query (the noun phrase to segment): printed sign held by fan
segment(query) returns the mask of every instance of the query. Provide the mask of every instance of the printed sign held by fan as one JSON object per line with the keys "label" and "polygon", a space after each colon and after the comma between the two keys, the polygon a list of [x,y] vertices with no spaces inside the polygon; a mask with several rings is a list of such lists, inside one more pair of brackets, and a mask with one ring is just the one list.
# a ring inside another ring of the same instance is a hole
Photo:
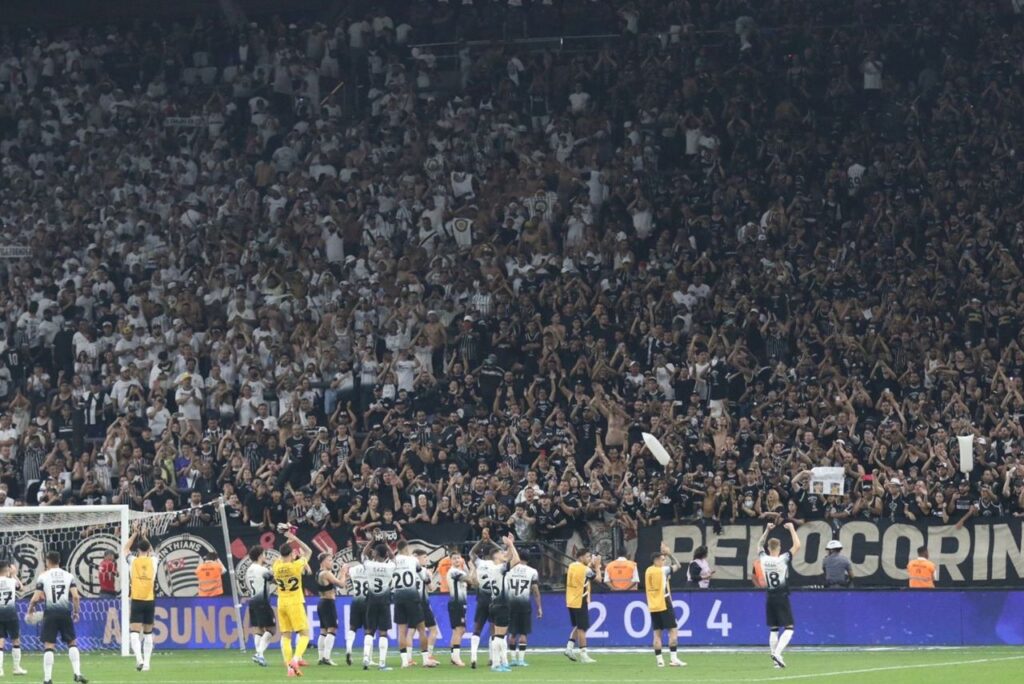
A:
{"label": "printed sign held by fan", "polygon": [[645,444],[654,457],[662,466],[666,466],[670,463],[671,459],[670,455],[658,439],[650,433],[642,432],[642,437]]}

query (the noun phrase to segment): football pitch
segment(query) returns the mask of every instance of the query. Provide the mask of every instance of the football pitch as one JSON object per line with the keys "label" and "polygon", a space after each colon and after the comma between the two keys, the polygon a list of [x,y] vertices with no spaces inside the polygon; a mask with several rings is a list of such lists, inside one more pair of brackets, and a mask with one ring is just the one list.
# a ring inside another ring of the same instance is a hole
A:
{"label": "football pitch", "polygon": [[[595,664],[586,665],[571,662],[557,652],[528,652],[528,668],[514,668],[510,674],[492,673],[485,669],[461,669],[448,665],[447,651],[436,653],[443,666],[431,670],[418,667],[400,670],[397,650],[389,653],[390,672],[363,671],[358,658],[351,667],[344,665],[344,649],[333,654],[337,667],[318,666],[313,662],[304,671],[303,682],[333,681],[356,682],[446,682],[492,680],[527,682],[608,682],[617,684],[677,680],[707,684],[741,682],[851,682],[868,680],[887,683],[958,684],[968,679],[978,684],[997,684],[1023,681],[1024,649],[1002,647],[895,650],[818,650],[791,648],[785,654],[787,669],[773,669],[767,650],[680,650],[680,657],[689,664],[684,668],[657,668],[652,652],[594,651]],[[225,651],[180,651],[153,654],[151,672],[135,672],[134,659],[108,655],[83,655],[83,673],[92,684],[168,684],[186,682],[245,684],[286,680],[285,670],[279,650],[267,651],[268,668],[261,668],[250,662],[250,654]],[[7,682],[42,682],[40,654],[26,654],[22,664],[30,673],[25,677],[11,677],[9,653],[5,661]],[[58,652],[53,677],[54,684],[72,682],[67,656]],[[315,645],[310,655],[316,659]]]}

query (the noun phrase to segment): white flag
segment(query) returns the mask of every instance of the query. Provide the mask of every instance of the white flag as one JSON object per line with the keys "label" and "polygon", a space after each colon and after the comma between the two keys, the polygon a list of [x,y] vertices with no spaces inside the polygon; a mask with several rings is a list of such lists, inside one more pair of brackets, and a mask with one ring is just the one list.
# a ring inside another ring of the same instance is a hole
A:
{"label": "white flag", "polygon": [[970,473],[973,469],[974,464],[973,459],[973,445],[974,435],[957,436],[959,445],[960,465],[960,471],[963,473]]}

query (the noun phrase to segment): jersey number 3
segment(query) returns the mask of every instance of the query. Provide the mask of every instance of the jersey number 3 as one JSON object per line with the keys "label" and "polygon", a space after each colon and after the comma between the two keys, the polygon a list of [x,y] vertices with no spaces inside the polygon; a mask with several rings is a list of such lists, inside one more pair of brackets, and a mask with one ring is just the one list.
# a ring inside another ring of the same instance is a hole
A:
{"label": "jersey number 3", "polygon": [[281,591],[293,592],[298,590],[299,586],[299,579],[296,577],[291,577],[286,579],[276,579],[275,583]]}

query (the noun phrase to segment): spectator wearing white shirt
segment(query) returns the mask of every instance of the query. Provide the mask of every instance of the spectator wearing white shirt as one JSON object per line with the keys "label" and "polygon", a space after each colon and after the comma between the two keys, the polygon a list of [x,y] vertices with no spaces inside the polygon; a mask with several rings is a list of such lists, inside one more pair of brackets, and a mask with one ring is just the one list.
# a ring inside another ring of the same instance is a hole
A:
{"label": "spectator wearing white shirt", "polygon": [[186,372],[181,375],[178,380],[178,387],[175,393],[175,401],[182,416],[198,434],[202,434],[202,425],[201,421],[203,402],[203,392],[193,385],[193,374]]}

